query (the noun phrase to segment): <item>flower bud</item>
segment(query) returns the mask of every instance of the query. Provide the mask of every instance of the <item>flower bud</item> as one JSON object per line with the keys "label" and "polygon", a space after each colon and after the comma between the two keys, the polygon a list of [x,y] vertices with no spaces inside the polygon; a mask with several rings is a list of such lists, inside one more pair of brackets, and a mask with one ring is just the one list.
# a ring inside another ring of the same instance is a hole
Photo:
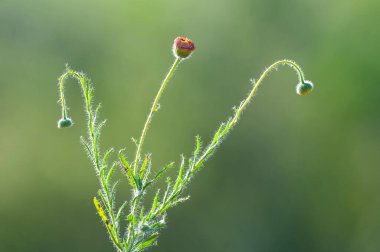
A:
{"label": "flower bud", "polygon": [[311,93],[314,87],[312,83],[313,82],[308,81],[304,81],[304,82],[299,83],[296,88],[296,91],[298,95],[303,96],[308,94]]}
{"label": "flower bud", "polygon": [[173,49],[173,53],[175,56],[175,57],[184,59],[190,56],[191,53],[195,50],[195,46],[193,42],[189,39],[184,37],[178,37],[174,40]]}
{"label": "flower bud", "polygon": [[73,121],[69,118],[63,118],[59,120],[58,123],[58,128],[64,128],[69,127],[73,125]]}

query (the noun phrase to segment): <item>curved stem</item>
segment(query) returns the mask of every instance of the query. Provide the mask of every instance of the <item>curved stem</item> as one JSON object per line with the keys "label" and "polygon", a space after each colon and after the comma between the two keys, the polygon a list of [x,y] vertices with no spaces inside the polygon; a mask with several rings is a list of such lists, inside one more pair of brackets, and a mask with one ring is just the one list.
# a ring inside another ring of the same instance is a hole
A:
{"label": "curved stem", "polygon": [[190,178],[191,174],[192,174],[200,168],[205,160],[215,152],[216,146],[220,144],[224,139],[224,138],[236,124],[241,114],[247,106],[254,96],[254,95],[265,78],[269,74],[271,70],[275,69],[279,65],[284,64],[289,66],[293,68],[296,72],[301,83],[305,81],[303,72],[299,66],[294,62],[290,60],[283,59],[275,62],[266,69],[262,74],[256,83],[252,83],[254,84],[252,89],[248,96],[240,103],[239,107],[235,109],[235,114],[227,122],[222,124],[216,133],[213,139],[203,152],[202,154],[193,164],[186,176],[186,183]]}
{"label": "curved stem", "polygon": [[85,99],[85,105],[86,113],[88,117],[88,127],[90,139],[92,142],[92,150],[94,154],[96,169],[97,167],[98,173],[100,170],[100,163],[99,150],[97,144],[97,140],[95,136],[95,121],[96,113],[93,112],[91,104],[92,93],[92,89],[90,85],[86,84],[86,78],[82,75],[70,69],[68,69],[59,79],[60,100],[61,102],[62,116],[65,120],[67,117],[67,110],[64,93],[64,82],[66,78],[70,77],[74,77],[80,84],[83,95]]}
{"label": "curved stem", "polygon": [[142,148],[145,138],[148,129],[151,123],[152,118],[154,113],[158,110],[159,106],[159,101],[169,81],[175,70],[178,66],[182,59],[178,57],[177,57],[174,62],[162,83],[160,88],[155,98],[143,128],[138,144],[134,161],[133,166],[134,173],[136,173],[136,171],[140,158]]}
{"label": "curved stem", "polygon": [[60,76],[59,81],[60,99],[61,104],[62,116],[63,119],[67,119],[67,111],[65,99],[64,92],[64,80],[72,74],[69,72],[67,72]]}
{"label": "curved stem", "polygon": [[121,245],[117,227],[117,221],[112,208],[113,207],[112,198],[109,192],[108,184],[102,179],[104,179],[101,175],[101,171],[103,168],[100,160],[102,159],[98,142],[101,125],[97,125],[96,120],[100,106],[99,105],[95,111],[92,108],[91,102],[93,97],[93,89],[89,80],[82,74],[68,68],[65,73],[60,76],[59,83],[60,99],[63,119],[67,119],[67,110],[64,92],[64,82],[67,78],[72,77],[76,79],[80,84],[85,102],[85,111],[88,117],[88,133],[89,143],[82,141],[88,153],[94,164],[99,180],[103,194],[102,198],[106,205],[106,208],[111,220],[111,226],[107,223],[105,223],[107,228],[114,243],[119,250],[119,251],[123,251],[122,245]]}
{"label": "curved stem", "polygon": [[64,81],[69,77],[73,77],[78,80],[78,81],[81,85],[82,91],[85,98],[85,103],[87,111],[86,111],[88,115],[92,117],[92,112],[89,108],[88,96],[86,95],[87,91],[87,86],[84,77],[82,76],[78,73],[70,69],[68,69],[64,74],[59,77],[59,81],[60,99],[61,103],[62,115],[63,118],[67,118],[67,110],[65,98],[64,93]]}
{"label": "curved stem", "polygon": [[262,74],[259,79],[255,84],[254,82],[254,86],[250,93],[242,103],[236,111],[236,112],[232,120],[233,124],[232,126],[236,124],[237,120],[242,112],[247,106],[254,95],[265,78],[270,72],[271,70],[275,69],[278,65],[285,64],[293,68],[296,72],[299,78],[299,80],[302,84],[304,81],[304,76],[303,72],[299,66],[294,62],[293,61],[284,59],[285,60],[280,60],[274,63],[267,68]]}

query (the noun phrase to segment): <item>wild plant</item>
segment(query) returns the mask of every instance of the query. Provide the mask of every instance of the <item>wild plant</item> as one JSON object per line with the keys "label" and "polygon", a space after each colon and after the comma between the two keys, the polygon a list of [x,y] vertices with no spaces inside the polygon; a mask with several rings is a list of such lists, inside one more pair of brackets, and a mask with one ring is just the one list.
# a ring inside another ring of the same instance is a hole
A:
{"label": "wild plant", "polygon": [[[174,161],[159,169],[152,169],[152,157],[150,153],[143,154],[143,146],[154,115],[160,110],[160,101],[165,89],[178,66],[183,62],[188,59],[195,49],[194,43],[190,39],[179,37],[174,40],[173,48],[174,62],[163,81],[156,95],[141,133],[139,139],[135,141],[136,149],[133,159],[128,159],[123,149],[117,153],[118,161],[108,162],[114,151],[113,147],[103,152],[100,146],[101,131],[105,124],[105,120],[99,120],[100,105],[93,107],[94,88],[90,80],[83,73],[75,71],[67,67],[65,72],[60,76],[58,82],[62,115],[58,123],[58,128],[65,128],[73,125],[73,121],[69,118],[64,91],[65,80],[70,77],[76,79],[80,85],[84,100],[88,133],[87,137],[81,137],[81,142],[94,168],[100,184],[100,188],[97,195],[93,200],[97,212],[104,224],[115,249],[119,252],[134,252],[143,251],[156,245],[160,230],[165,227],[167,212],[170,208],[189,199],[189,196],[185,194],[189,183],[211,155],[213,155],[217,148],[236,124],[263,81],[271,71],[282,65],[290,66],[297,74],[299,81],[296,87],[297,94],[302,96],[310,93],[313,89],[313,84],[309,81],[305,80],[303,72],[295,62],[286,59],[277,61],[268,67],[256,81],[251,80],[251,90],[247,97],[237,106],[233,108],[234,114],[224,122],[220,124],[212,138],[204,148],[199,136],[195,136],[195,149],[188,160],[182,155],[178,167],[178,172],[175,178],[166,177],[166,188],[156,189],[155,196],[150,204],[144,203],[144,196],[165,173],[169,169],[174,166]],[[119,205],[116,204],[116,194],[118,181],[114,182],[112,178],[117,166],[120,167],[132,190],[132,194],[129,203],[125,202]]]}

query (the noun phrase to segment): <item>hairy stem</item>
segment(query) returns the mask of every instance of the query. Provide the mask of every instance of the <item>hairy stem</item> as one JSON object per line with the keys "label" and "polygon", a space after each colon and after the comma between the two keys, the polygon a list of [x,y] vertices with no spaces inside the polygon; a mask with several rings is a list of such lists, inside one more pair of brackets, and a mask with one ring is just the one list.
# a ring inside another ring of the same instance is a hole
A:
{"label": "hairy stem", "polygon": [[86,83],[85,77],[78,73],[70,69],[68,69],[59,79],[60,98],[62,110],[62,114],[63,118],[67,119],[67,110],[64,93],[64,81],[69,77],[74,77],[80,84],[81,88],[85,101],[85,110],[88,117],[88,129],[89,137],[92,143],[92,148],[91,150],[93,154],[94,160],[95,165],[98,172],[100,171],[100,161],[99,163],[100,157],[99,150],[96,137],[95,139],[95,115],[92,109],[91,103],[92,91],[91,86]]}
{"label": "hairy stem", "polygon": [[[170,69],[162,82],[160,87],[156,95],[145,123],[140,137],[138,143],[134,161],[133,164],[133,173],[136,177],[138,166],[140,160],[142,148],[146,135],[150,125],[154,114],[159,108],[159,102],[162,95],[169,81],[182,59],[177,56]],[[140,204],[141,197],[139,189],[135,188],[134,191],[134,199],[131,205],[130,211],[130,215],[132,215],[137,218],[136,214],[136,210]],[[133,227],[134,225],[130,222],[129,227],[130,232],[128,232],[128,243],[134,244],[133,241],[135,234]]]}
{"label": "hairy stem", "polygon": [[[107,212],[111,220],[110,224],[105,218],[104,220],[108,231],[116,247],[121,251],[123,250],[118,232],[118,227],[115,215],[113,211],[113,201],[109,186],[104,179],[104,167],[101,163],[102,158],[100,152],[98,141],[100,135],[101,125],[96,124],[96,118],[100,107],[99,105],[95,111],[92,108],[91,102],[93,93],[93,89],[88,79],[82,74],[69,69],[67,69],[65,73],[59,77],[59,86],[62,115],[62,119],[68,119],[67,110],[64,93],[64,86],[65,80],[69,77],[75,78],[80,84],[81,90],[83,94],[85,102],[85,109],[88,119],[88,143],[83,139],[82,141],[89,156],[93,162],[100,182],[102,195],[100,195],[106,207]],[[98,209],[103,209],[100,205]]]}
{"label": "hairy stem", "polygon": [[216,148],[224,139],[224,138],[236,124],[241,114],[245,109],[254,96],[263,81],[273,69],[280,65],[287,65],[293,68],[296,72],[298,76],[300,83],[305,81],[303,72],[299,66],[294,62],[290,60],[284,59],[275,62],[266,69],[262,74],[256,83],[253,83],[253,87],[251,91],[247,97],[243,100],[237,108],[235,108],[235,112],[233,116],[227,122],[223,123],[219,129],[216,133],[213,139],[203,152],[201,156],[193,163],[186,175],[185,181],[187,182],[192,174],[200,168],[205,160],[214,153]]}
{"label": "hairy stem", "polygon": [[249,94],[243,102],[236,111],[234,116],[231,122],[231,127],[233,127],[237,122],[240,116],[243,111],[247,106],[263,81],[268,74],[279,65],[287,65],[293,68],[296,72],[299,78],[300,82],[304,82],[304,75],[300,67],[294,62],[293,61],[284,59],[285,60],[280,60],[274,63],[267,68],[262,74],[256,83],[253,83],[254,85],[250,93]]}
{"label": "hairy stem", "polygon": [[158,109],[159,107],[159,102],[162,95],[167,85],[175,70],[178,66],[182,59],[178,57],[177,57],[174,62],[162,83],[160,88],[155,98],[143,128],[138,144],[133,166],[134,173],[136,173],[137,167],[140,159],[142,147],[149,127],[151,123],[153,115]]}

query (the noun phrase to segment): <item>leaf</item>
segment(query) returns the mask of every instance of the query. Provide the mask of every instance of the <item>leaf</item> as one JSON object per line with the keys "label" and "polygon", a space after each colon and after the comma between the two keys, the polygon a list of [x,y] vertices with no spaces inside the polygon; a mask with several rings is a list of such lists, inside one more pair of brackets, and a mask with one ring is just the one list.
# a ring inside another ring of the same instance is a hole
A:
{"label": "leaf", "polygon": [[119,158],[122,163],[127,169],[132,170],[130,165],[127,161],[123,154],[122,155],[122,150],[120,150],[119,153]]}
{"label": "leaf", "polygon": [[136,189],[140,189],[139,186],[139,185],[135,177],[132,169],[130,165],[127,161],[122,153],[122,151],[119,151],[119,158],[122,164],[125,168],[126,174],[127,177],[131,186]]}
{"label": "leaf", "polygon": [[95,111],[94,116],[95,120],[94,118],[95,121],[98,116],[101,108],[101,104],[99,103],[96,108]]}
{"label": "leaf", "polygon": [[189,199],[191,197],[189,196],[181,198],[180,198],[170,203],[165,205],[160,211],[159,214],[162,214],[167,211],[170,207],[174,206],[179,203],[183,202]]}
{"label": "leaf", "polygon": [[102,206],[96,197],[94,197],[93,201],[96,209],[98,213],[98,214],[106,225],[107,226],[111,225],[110,224],[106,215]]}
{"label": "leaf", "polygon": [[107,165],[107,161],[110,155],[114,150],[113,148],[109,148],[111,149],[107,150],[103,157],[102,162],[102,167],[106,167]]}
{"label": "leaf", "polygon": [[133,214],[131,213],[126,217],[128,218],[126,218],[128,222],[132,223],[134,226],[135,220],[135,218]]}
{"label": "leaf", "polygon": [[143,191],[147,188],[154,182],[159,179],[162,175],[164,173],[170,168],[174,165],[174,162],[171,162],[171,163],[164,167],[160,169],[154,177],[153,179],[148,182],[145,183],[142,189]]}
{"label": "leaf", "polygon": [[161,191],[158,189],[154,198],[151,210],[149,216],[152,214],[153,214],[157,207],[159,197],[159,193]]}
{"label": "leaf", "polygon": [[97,210],[98,214],[101,218],[105,224],[110,234],[113,241],[118,248],[121,248],[121,246],[118,240],[119,240],[117,235],[116,235],[114,230],[106,215],[102,206],[96,197],[94,197],[94,203],[95,207]]}
{"label": "leaf", "polygon": [[195,150],[193,154],[193,158],[195,161],[201,149],[201,139],[199,135],[197,135],[196,138],[196,146]]}
{"label": "leaf", "polygon": [[142,242],[138,245],[137,249],[140,251],[145,248],[155,245],[154,243],[155,243],[158,237],[158,233],[156,233],[158,232],[154,233],[147,239],[143,242]]}
{"label": "leaf", "polygon": [[114,195],[116,191],[116,186],[118,185],[119,181],[116,181],[112,186],[111,191],[111,195]]}
{"label": "leaf", "polygon": [[106,185],[108,185],[110,181],[110,179],[113,173],[114,169],[116,165],[115,162],[110,169],[107,175],[107,177],[105,183],[106,181]]}
{"label": "leaf", "polygon": [[104,177],[105,169],[102,168],[100,171],[99,175],[101,179],[101,180],[103,183],[104,185],[105,179]]}
{"label": "leaf", "polygon": [[98,124],[95,130],[95,137],[96,141],[98,141],[100,137],[102,128],[105,126],[107,120],[104,120]]}
{"label": "leaf", "polygon": [[165,172],[174,165],[174,162],[171,162],[171,163],[164,167],[159,170],[153,179],[154,181],[160,178],[163,173]]}
{"label": "leaf", "polygon": [[92,153],[93,153],[91,150],[90,144],[81,136],[80,139],[80,141],[84,148],[88,156],[91,160],[92,161],[93,161],[93,157]]}
{"label": "leaf", "polygon": [[140,211],[139,220],[139,222],[143,219],[144,215],[144,207],[142,207]]}
{"label": "leaf", "polygon": [[[151,172],[151,158],[149,158],[147,166],[145,169],[145,173],[142,179],[142,183],[145,185],[148,179]],[[144,187],[145,189],[145,186]]]}
{"label": "leaf", "polygon": [[170,190],[171,182],[170,178],[168,176],[166,183],[167,181],[167,188],[164,194],[163,200],[162,201],[162,205],[165,205],[166,204],[166,200]]}
{"label": "leaf", "polygon": [[183,156],[181,156],[181,163],[179,171],[175,184],[173,188],[173,191],[176,191],[178,188],[180,184],[181,182],[182,184],[182,178],[184,170],[184,165],[185,167],[184,163],[185,157]]}
{"label": "leaf", "polygon": [[[93,92],[94,90],[92,86],[90,85],[88,85],[86,84],[86,92],[87,90],[86,94],[88,101],[89,105],[90,104],[93,96]],[[84,81],[86,82],[86,80]]]}
{"label": "leaf", "polygon": [[145,156],[144,160],[140,169],[140,173],[139,175],[140,179],[142,179],[144,175],[144,173],[149,162],[150,158],[150,156],[149,155],[145,155]]}
{"label": "leaf", "polygon": [[212,145],[210,144],[206,149],[205,151],[200,158],[196,161],[192,170],[190,171],[193,173],[197,171],[202,165],[205,160],[215,151],[216,147],[216,145]]}
{"label": "leaf", "polygon": [[150,181],[145,183],[142,189],[143,189],[143,191],[147,189],[145,188],[148,188],[153,182],[153,180]]}
{"label": "leaf", "polygon": [[142,194],[138,194],[134,196],[131,202],[131,205],[135,205],[136,201],[140,200],[142,196]]}
{"label": "leaf", "polygon": [[164,221],[160,221],[153,223],[150,227],[151,229],[159,231],[157,230],[164,228],[166,225]]}
{"label": "leaf", "polygon": [[101,189],[100,191],[99,189],[98,194],[99,196],[108,213],[111,213],[112,211],[112,199],[109,198],[106,191],[104,194]]}
{"label": "leaf", "polygon": [[221,132],[222,132],[226,125],[224,124],[226,123],[222,123],[219,127],[216,133],[215,134],[213,139],[210,145],[214,144],[219,140],[219,136]]}
{"label": "leaf", "polygon": [[118,210],[117,214],[116,215],[116,222],[118,222],[124,209],[127,204],[127,201],[125,201],[120,207]]}

